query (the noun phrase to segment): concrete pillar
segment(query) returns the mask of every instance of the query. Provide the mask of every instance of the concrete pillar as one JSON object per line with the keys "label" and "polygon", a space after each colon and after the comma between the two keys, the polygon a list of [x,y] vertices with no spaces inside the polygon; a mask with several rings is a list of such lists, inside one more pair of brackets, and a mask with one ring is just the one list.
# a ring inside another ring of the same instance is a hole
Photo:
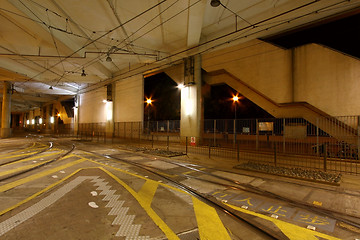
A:
{"label": "concrete pillar", "polygon": [[190,139],[195,140],[196,144],[201,143],[201,123],[202,117],[201,92],[201,59],[200,55],[198,55],[186,60],[194,62],[190,64],[185,63],[185,70],[184,79],[185,87],[181,91],[181,110],[180,131],[180,135],[183,142],[187,136],[189,141]]}
{"label": "concrete pillar", "polygon": [[2,110],[1,129],[1,138],[6,138],[11,136],[10,120],[11,118],[11,86],[10,82],[4,81],[3,88],[3,95]]}
{"label": "concrete pillar", "polygon": [[106,137],[111,139],[114,133],[114,117],[115,105],[113,100],[115,99],[115,83],[110,84],[112,85],[107,86],[107,93],[106,112]]}
{"label": "concrete pillar", "polygon": [[79,108],[80,94],[79,94],[75,96],[74,105],[74,130],[73,128],[74,132],[74,135],[77,135],[79,130]]}

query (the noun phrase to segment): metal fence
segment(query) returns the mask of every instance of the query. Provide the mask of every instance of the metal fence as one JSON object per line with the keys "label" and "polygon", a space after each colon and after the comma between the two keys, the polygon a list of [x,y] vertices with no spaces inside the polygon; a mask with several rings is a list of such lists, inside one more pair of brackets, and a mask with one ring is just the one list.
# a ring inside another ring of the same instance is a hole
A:
{"label": "metal fence", "polygon": [[79,131],[75,134],[78,138],[109,142],[120,142],[139,147],[144,146],[189,154],[197,154],[222,161],[253,162],[264,163],[277,166],[297,167],[327,171],[359,174],[360,125],[359,116],[347,116],[341,117],[318,118],[307,120],[300,118],[232,120],[206,120],[202,123],[203,129],[200,139],[195,139],[195,144],[191,136],[180,136],[180,121],[138,122],[115,122],[113,135],[107,136],[105,123],[89,124],[79,124]]}

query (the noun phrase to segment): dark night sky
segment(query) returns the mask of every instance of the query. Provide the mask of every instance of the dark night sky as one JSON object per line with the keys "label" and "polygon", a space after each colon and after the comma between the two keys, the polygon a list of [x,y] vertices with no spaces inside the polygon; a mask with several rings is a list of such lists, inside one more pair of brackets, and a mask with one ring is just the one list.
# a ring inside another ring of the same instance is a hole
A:
{"label": "dark night sky", "polygon": [[265,40],[286,48],[290,48],[310,43],[318,43],[332,48],[350,55],[360,58],[360,13],[355,15],[338,20],[330,22],[324,23],[321,25],[314,26],[310,26],[285,33],[278,36],[274,36],[263,39]]}
{"label": "dark night sky", "polygon": [[[264,40],[286,48],[291,48],[310,43],[318,43],[327,46],[355,57],[360,58],[360,14],[356,14],[339,20],[327,20],[327,22],[318,23],[314,25],[304,27],[264,39]],[[162,73],[145,78],[144,91],[145,97],[150,97],[155,100],[150,110],[150,120],[175,120],[180,119],[180,91],[176,88],[177,84],[168,77],[165,73]],[[231,97],[236,94],[235,90],[226,85],[209,86],[205,85],[203,89],[204,119],[234,119],[234,105]],[[263,118],[272,117],[271,115],[244,97],[240,97],[240,102],[237,106],[237,119],[256,118]],[[147,119],[148,110],[145,103],[144,119]]]}

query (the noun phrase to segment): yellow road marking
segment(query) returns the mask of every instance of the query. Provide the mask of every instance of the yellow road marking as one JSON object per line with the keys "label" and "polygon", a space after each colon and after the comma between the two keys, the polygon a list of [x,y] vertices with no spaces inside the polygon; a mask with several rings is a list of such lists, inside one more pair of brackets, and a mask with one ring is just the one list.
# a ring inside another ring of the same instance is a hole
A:
{"label": "yellow road marking", "polygon": [[[94,160],[82,157],[85,159],[89,161],[98,165],[104,166],[104,167],[113,169],[120,172],[133,176],[139,178],[146,180],[150,180],[149,179],[139,175],[126,171],[122,169],[118,168],[98,162]],[[190,194],[182,190],[171,186],[166,184],[157,182],[158,184],[170,189],[183,193],[190,195]]]}
{"label": "yellow road marking", "polygon": [[38,192],[27,198],[12,206],[0,212],[0,216],[1,216],[10,211],[33,199],[38,196],[44,193],[52,188],[56,186],[73,176],[80,171],[84,169],[80,168],[69,175],[65,177],[57,182],[53,184],[52,184]]}
{"label": "yellow road marking", "polygon": [[231,240],[231,239],[227,231],[217,213],[215,209],[194,197],[192,197],[193,204],[196,217],[198,225],[200,239],[213,240]]}
{"label": "yellow road marking", "polygon": [[0,186],[0,192],[3,192],[11,189],[18,186],[37,179],[48,175],[66,168],[73,166],[82,162],[86,161],[86,159],[81,159],[83,158],[79,159],[79,160],[62,165],[36,174],[26,177],[10,183]]}
{"label": "yellow road marking", "polygon": [[341,239],[308,229],[289,223],[280,220],[264,215],[244,209],[243,208],[224,203],[226,205],[238,211],[251,215],[267,220],[272,222],[291,240],[316,240],[320,239],[317,237],[320,237],[324,239],[333,240],[341,240]]}
{"label": "yellow road marking", "polygon": [[[245,213],[251,215],[273,222],[285,235],[289,237],[290,240],[318,240],[317,236],[330,240],[341,240],[338,238],[334,237],[301,227],[290,223],[284,222],[280,220],[272,218],[262,214],[257,213],[238,207],[224,203],[225,204],[234,209]],[[122,172],[129,175],[143,179],[148,181],[152,181],[142,176],[117,168],[101,163],[95,161],[88,158],[87,160],[96,164]],[[184,191],[163,183],[154,183],[165,187],[185,194],[190,195],[190,194]],[[200,231],[200,225],[199,227],[199,233]],[[145,203],[147,201],[144,201],[144,205]],[[194,207],[195,209],[195,202]],[[205,223],[208,224],[208,222]]]}
{"label": "yellow road marking", "polygon": [[152,201],[158,187],[159,183],[152,180],[147,180],[138,193],[137,193],[140,198],[143,199],[144,203],[145,203],[150,207]]}
{"label": "yellow road marking", "polygon": [[[20,167],[5,171],[0,172],[0,176],[4,176],[12,173],[19,172],[23,171],[24,170],[30,169],[37,166],[44,164],[48,162],[50,162],[54,159],[50,159],[50,160],[45,161],[30,165],[28,165]],[[69,155],[67,156],[66,156],[60,159],[63,160],[74,156]]]}
{"label": "yellow road marking", "polygon": [[14,151],[2,154],[0,154],[0,158],[2,156],[4,156],[15,153],[20,152],[21,152],[34,148],[36,143],[35,142],[32,144],[33,145],[24,149],[21,149]]}
{"label": "yellow road marking", "polygon": [[5,166],[6,166],[14,164],[28,161],[36,159],[50,156],[55,155],[60,153],[62,152],[54,152],[56,153],[51,153],[44,155],[36,156],[28,158],[14,162],[9,163],[2,165]]}
{"label": "yellow road marking", "polygon": [[153,199],[151,197],[147,197],[143,198],[142,197],[145,193],[146,192],[150,192],[154,191],[155,186],[154,185],[159,183],[149,179],[146,181],[152,181],[155,183],[145,183],[144,190],[143,187],[140,191],[141,195],[137,193],[124,182],[107,170],[101,167],[100,168],[116,181],[124,187],[138,202],[147,213],[149,216],[160,229],[165,233],[166,237],[170,240],[181,240],[157,214],[151,207],[151,203],[150,201],[150,205],[148,201]]}
{"label": "yellow road marking", "polygon": [[[41,149],[38,151],[27,153],[16,155],[12,155],[4,157],[1,157],[1,159],[6,159],[10,158],[19,157],[30,155],[35,154],[45,149],[46,148],[42,149]],[[63,150],[55,148],[51,149],[54,151],[63,151]],[[27,160],[29,159],[24,159]]]}

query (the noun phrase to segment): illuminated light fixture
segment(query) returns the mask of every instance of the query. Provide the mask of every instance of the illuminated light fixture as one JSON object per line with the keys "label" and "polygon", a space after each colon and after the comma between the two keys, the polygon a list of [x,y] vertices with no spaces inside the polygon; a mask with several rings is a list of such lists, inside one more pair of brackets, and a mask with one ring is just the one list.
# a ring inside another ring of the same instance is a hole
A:
{"label": "illuminated light fixture", "polygon": [[54,123],[54,117],[52,115],[50,118],[50,123]]}
{"label": "illuminated light fixture", "polygon": [[106,60],[106,62],[112,62],[112,59],[108,53]]}
{"label": "illuminated light fixture", "polygon": [[180,89],[186,88],[185,87],[185,85],[180,83],[181,84],[178,84],[177,88]]}
{"label": "illuminated light fixture", "polygon": [[30,120],[27,120],[26,123],[28,126],[30,124]]}
{"label": "illuminated light fixture", "polygon": [[81,76],[85,77],[86,75],[85,70],[83,68],[82,71]]}
{"label": "illuminated light fixture", "polygon": [[51,86],[48,88],[51,90],[53,90],[53,87]]}
{"label": "illuminated light fixture", "polygon": [[240,99],[239,98],[236,94],[236,96],[233,96],[232,100],[235,102],[236,102]]}
{"label": "illuminated light fixture", "polygon": [[106,100],[101,101],[104,103],[105,103],[109,102]]}
{"label": "illuminated light fixture", "polygon": [[32,125],[36,124],[35,123],[35,119],[32,119],[31,122]]}
{"label": "illuminated light fixture", "polygon": [[113,102],[109,101],[107,101],[106,104],[106,119],[107,121],[111,121],[113,117]]}
{"label": "illuminated light fixture", "polygon": [[147,104],[151,104],[152,102],[152,101],[149,97],[146,101]]}
{"label": "illuminated light fixture", "polygon": [[57,115],[59,118],[61,116],[59,112]]}
{"label": "illuminated light fixture", "polygon": [[217,7],[221,4],[220,0],[211,0],[210,5],[213,7]]}
{"label": "illuminated light fixture", "polygon": [[42,118],[39,118],[39,124],[42,124],[43,122]]}

